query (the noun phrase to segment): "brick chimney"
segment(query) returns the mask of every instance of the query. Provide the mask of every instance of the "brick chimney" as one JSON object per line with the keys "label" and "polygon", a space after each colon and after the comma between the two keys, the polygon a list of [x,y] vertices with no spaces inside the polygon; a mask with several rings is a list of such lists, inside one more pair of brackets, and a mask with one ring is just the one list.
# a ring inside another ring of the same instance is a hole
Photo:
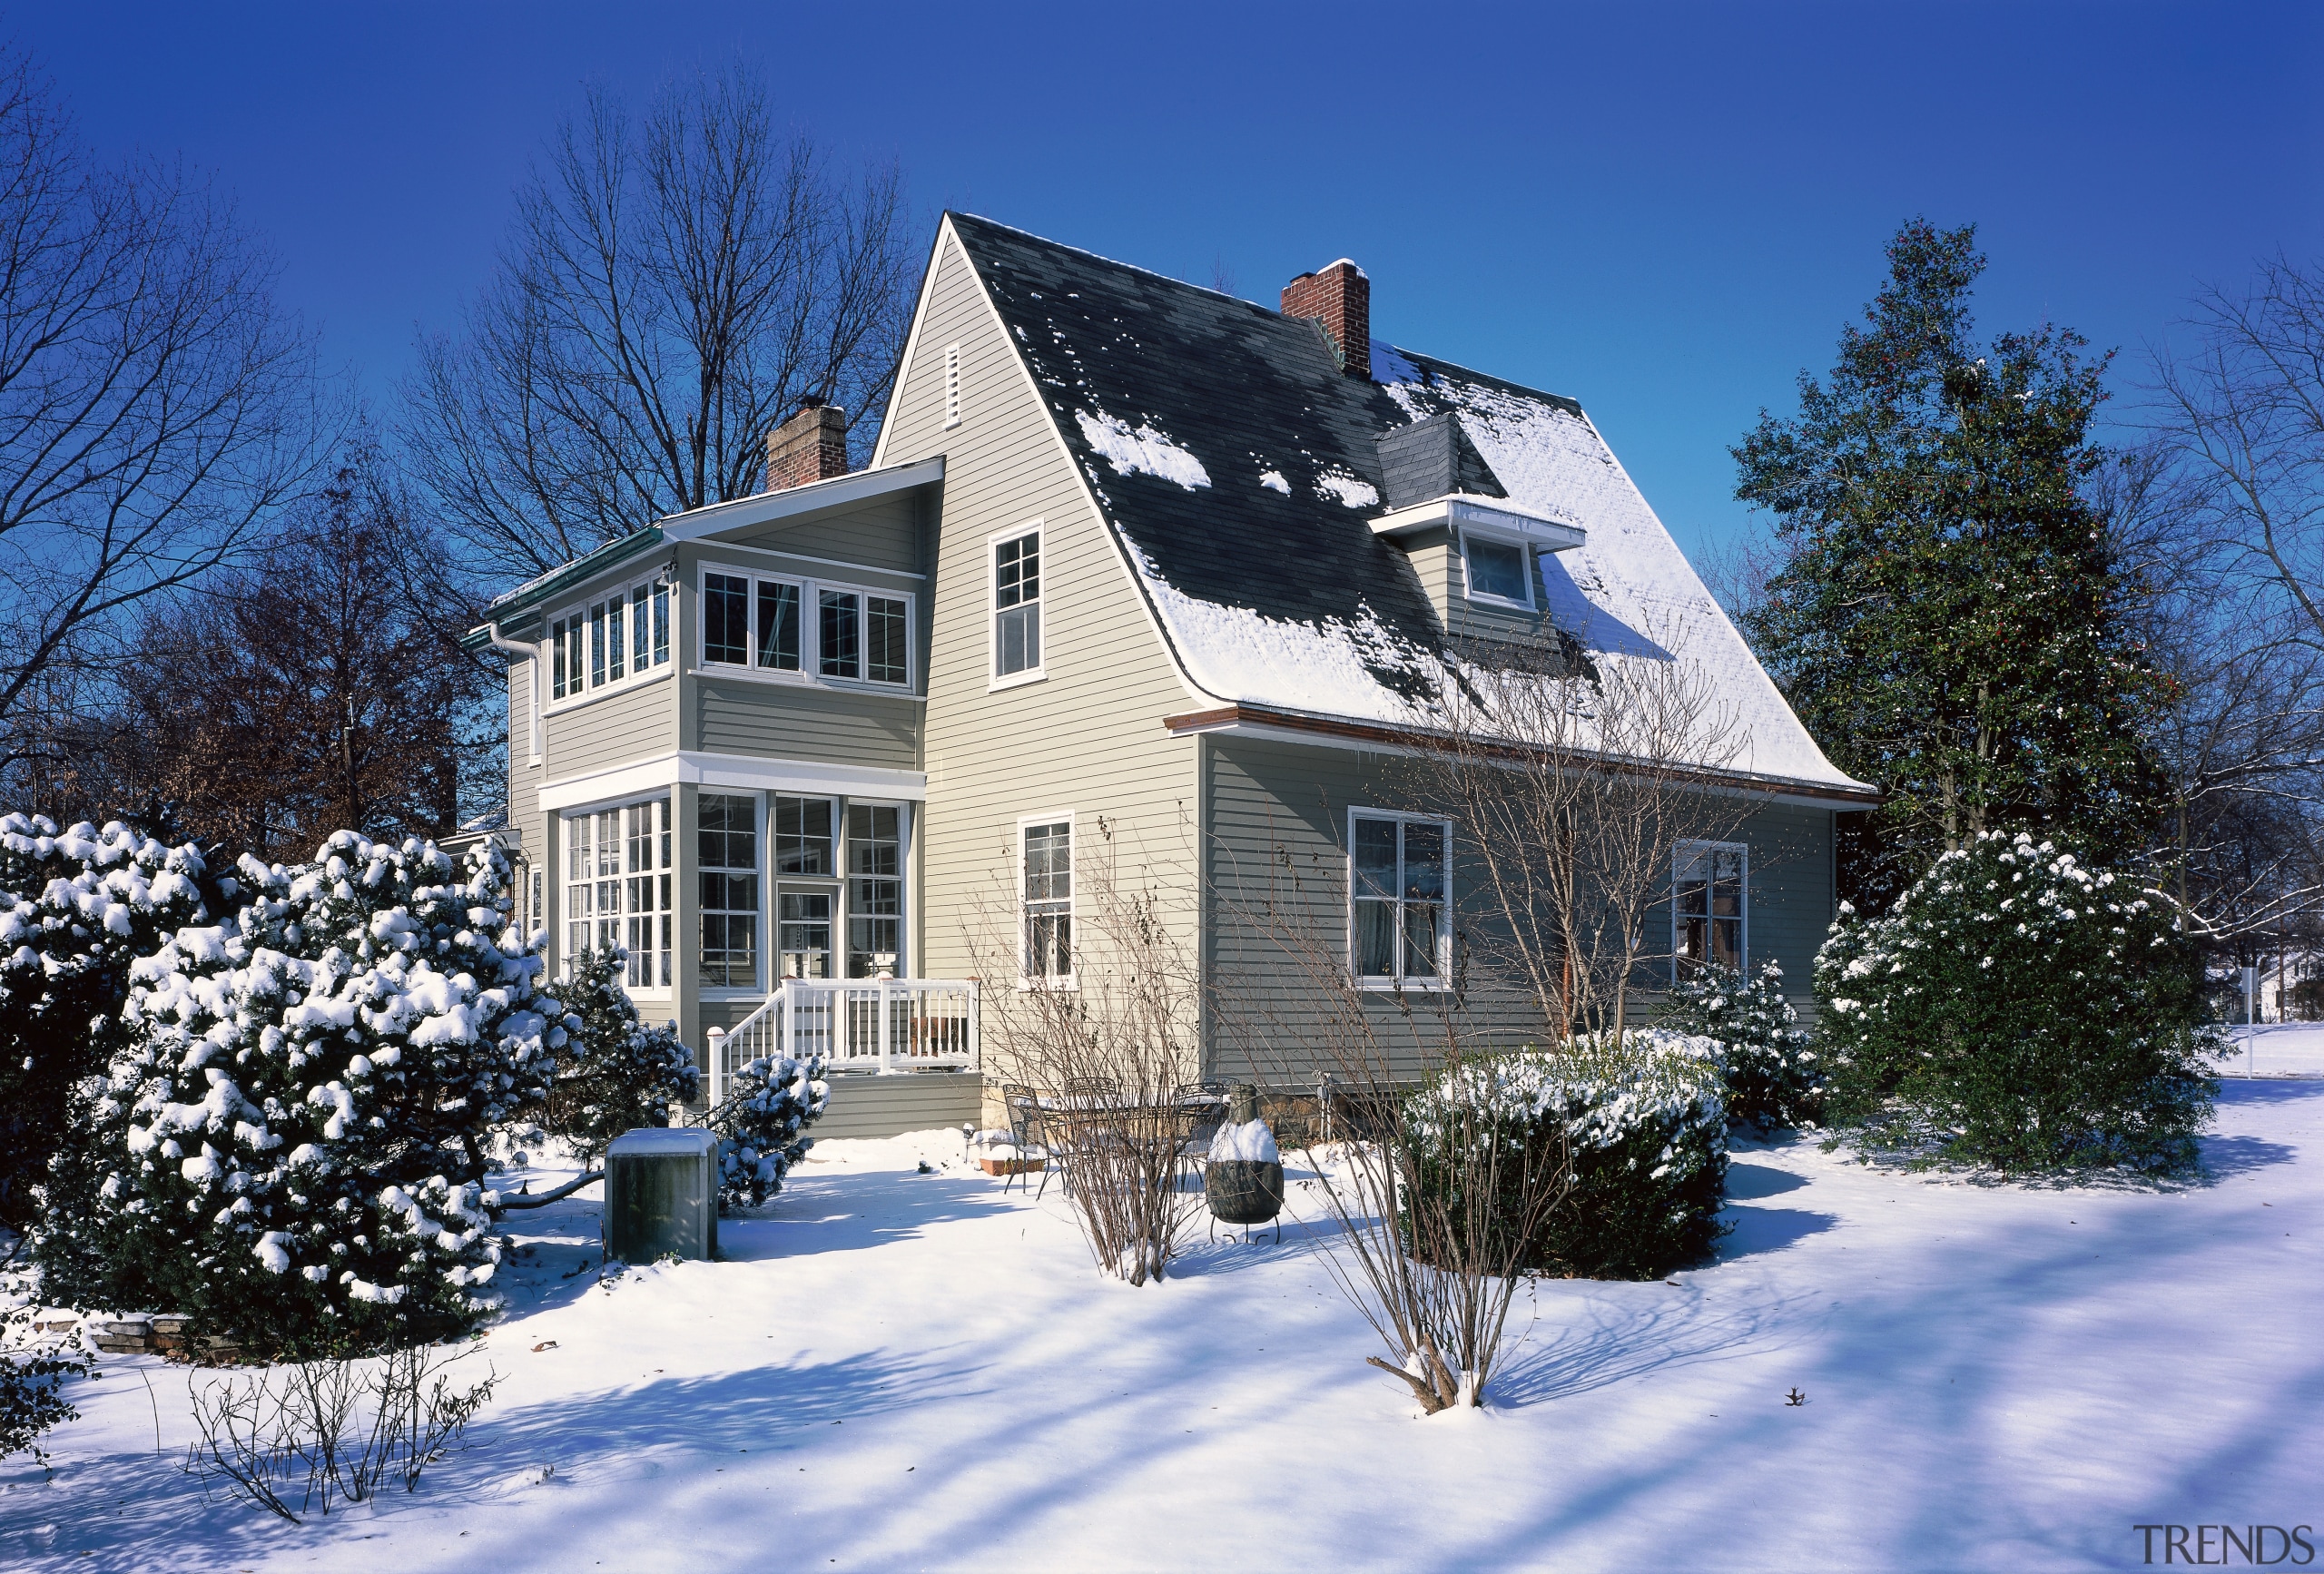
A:
{"label": "brick chimney", "polygon": [[844,411],[811,395],[802,400],[798,412],[767,435],[766,491],[778,491],[848,473],[845,435],[848,422]]}
{"label": "brick chimney", "polygon": [[1366,274],[1352,261],[1342,259],[1317,271],[1299,275],[1283,288],[1280,311],[1287,317],[1320,320],[1346,375],[1370,378],[1369,285]]}

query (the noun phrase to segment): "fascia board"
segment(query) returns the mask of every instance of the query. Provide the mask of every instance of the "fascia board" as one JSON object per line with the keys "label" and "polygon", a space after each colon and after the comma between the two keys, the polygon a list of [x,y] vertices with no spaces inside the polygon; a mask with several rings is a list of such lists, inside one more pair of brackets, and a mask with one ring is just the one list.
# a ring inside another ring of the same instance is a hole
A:
{"label": "fascia board", "polygon": [[672,542],[699,541],[725,531],[758,527],[823,510],[845,507],[943,480],[944,460],[941,455],[891,468],[875,467],[773,493],[762,493],[669,516],[660,526],[664,538]]}
{"label": "fascia board", "polygon": [[1468,527],[1525,540],[1553,553],[1581,546],[1587,539],[1586,530],[1573,524],[1512,505],[1506,500],[1463,494],[1451,495],[1397,509],[1371,520],[1370,526],[1374,535],[1393,536],[1434,526]]}

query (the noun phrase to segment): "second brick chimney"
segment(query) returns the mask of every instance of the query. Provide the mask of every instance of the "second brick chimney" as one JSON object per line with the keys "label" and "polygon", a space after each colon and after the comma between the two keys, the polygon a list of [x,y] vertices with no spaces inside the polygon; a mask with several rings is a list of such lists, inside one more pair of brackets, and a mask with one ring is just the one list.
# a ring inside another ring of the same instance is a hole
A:
{"label": "second brick chimney", "polygon": [[1299,275],[1283,288],[1280,311],[1287,317],[1320,320],[1346,375],[1370,378],[1369,282],[1361,267],[1344,258],[1317,271]]}
{"label": "second brick chimney", "polygon": [[778,491],[839,476],[848,472],[846,443],[847,418],[843,410],[812,396],[803,399],[798,412],[767,435],[766,491]]}

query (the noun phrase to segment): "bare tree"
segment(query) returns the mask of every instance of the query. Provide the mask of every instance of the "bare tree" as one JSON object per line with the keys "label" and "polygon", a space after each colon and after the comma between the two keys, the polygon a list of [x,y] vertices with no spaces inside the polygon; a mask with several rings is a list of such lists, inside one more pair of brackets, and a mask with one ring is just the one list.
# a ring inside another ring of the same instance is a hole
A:
{"label": "bare tree", "polygon": [[989,1064],[1009,1087],[1038,1093],[1047,1106],[1041,1123],[1098,1269],[1136,1285],[1163,1279],[1194,1212],[1182,1182],[1182,1148],[1192,1114],[1176,1097],[1200,1067],[1200,985],[1191,947],[1191,879],[1183,859],[1152,855],[1102,817],[1094,841],[1075,851],[1068,889],[1055,885],[1059,870],[1035,871],[1072,905],[1069,920],[1021,915],[1014,894],[1017,875],[971,918],[967,936],[978,975],[995,985],[983,991],[983,1041]]}
{"label": "bare tree", "polygon": [[665,88],[640,122],[604,88],[591,88],[580,113],[561,126],[517,202],[517,219],[495,277],[473,306],[461,336],[423,340],[419,372],[406,387],[404,437],[446,519],[486,573],[534,575],[673,512],[748,495],[763,488],[765,434],[809,395],[855,412],[859,446],[875,428],[862,418],[886,399],[905,327],[909,216],[892,165],[846,176],[807,135],[780,136],[763,85],[739,64],[719,76]]}
{"label": "bare tree", "polygon": [[1478,642],[1440,691],[1434,729],[1422,735],[1409,779],[1414,800],[1452,809],[1466,839],[1485,910],[1468,930],[1472,953],[1524,988],[1552,1042],[1588,1031],[1621,1035],[1649,963],[1671,959],[1651,912],[1669,900],[1674,847],[1682,841],[1728,841],[1749,812],[1750,802],[1719,780],[1741,749],[1735,720],[1710,674],[1687,654],[1684,629],[1656,630],[1667,656],[1590,658],[1554,629],[1533,640]]}
{"label": "bare tree", "polygon": [[23,779],[54,762],[41,745],[55,729],[26,730],[25,718],[86,694],[59,668],[102,664],[135,615],[156,597],[200,582],[245,546],[254,533],[305,486],[327,450],[328,433],[310,338],[275,307],[272,262],[241,230],[231,204],[183,171],[148,162],[102,167],[82,144],[51,84],[21,49],[0,50],[0,765]]}
{"label": "bare tree", "polygon": [[2122,550],[2139,554],[2154,587],[2149,637],[2179,688],[2164,725],[2179,796],[2171,893],[2213,942],[2251,962],[2269,934],[2312,925],[2324,909],[2324,277],[2281,258],[2263,265],[2247,290],[2209,290],[2199,297],[2178,347],[2161,351],[2150,396],[2152,442],[2124,457],[2106,477]]}

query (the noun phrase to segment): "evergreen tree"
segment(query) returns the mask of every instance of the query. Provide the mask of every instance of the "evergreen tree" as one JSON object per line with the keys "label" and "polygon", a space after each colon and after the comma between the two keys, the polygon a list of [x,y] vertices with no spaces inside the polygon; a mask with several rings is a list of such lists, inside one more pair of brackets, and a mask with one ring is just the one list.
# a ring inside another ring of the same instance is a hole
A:
{"label": "evergreen tree", "polygon": [[570,1031],[566,1053],[560,1057],[539,1123],[548,1134],[565,1138],[584,1168],[596,1167],[614,1140],[632,1128],[669,1126],[673,1112],[698,1097],[702,1079],[692,1052],[668,1025],[644,1023],[624,984],[626,953],[615,948],[580,953],[556,988],[558,998],[579,1025]]}
{"label": "evergreen tree", "polygon": [[1775,515],[1780,564],[1743,626],[1775,679],[1834,762],[1890,794],[1843,845],[1842,892],[1865,908],[1884,907],[1943,851],[1964,846],[1981,831],[2025,829],[2065,837],[2111,863],[2146,850],[2164,793],[2142,728],[2165,684],[2140,652],[2128,619],[2142,589],[2117,563],[2103,515],[2085,488],[2103,456],[2089,434],[2109,356],[2087,357],[2083,337],[2053,325],[1976,344],[1969,296],[1984,264],[1969,225],[1945,231],[1915,219],[1888,246],[1890,276],[1860,326],[1846,327],[1828,381],[1801,374],[1797,415],[1762,418],[1737,448],[1738,497]]}

